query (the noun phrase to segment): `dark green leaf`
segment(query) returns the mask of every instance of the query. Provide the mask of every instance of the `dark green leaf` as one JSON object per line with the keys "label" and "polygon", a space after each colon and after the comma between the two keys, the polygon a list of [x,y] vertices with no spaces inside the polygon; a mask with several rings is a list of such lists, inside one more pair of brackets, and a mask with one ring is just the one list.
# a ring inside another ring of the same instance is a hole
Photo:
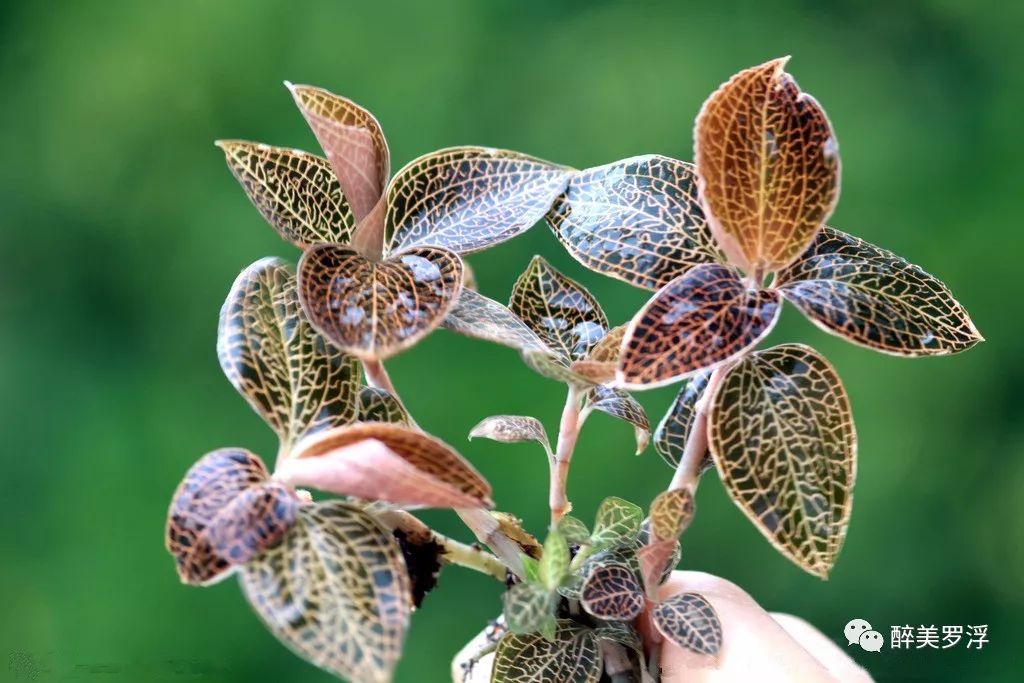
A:
{"label": "dark green leaf", "polygon": [[715,610],[705,598],[697,593],[681,593],[657,605],[652,612],[652,619],[659,632],[667,639],[679,646],[700,654],[715,655],[720,651],[722,644],[722,628]]}
{"label": "dark green leaf", "polygon": [[600,619],[606,620],[629,621],[637,617],[644,608],[645,602],[643,590],[633,571],[624,564],[600,564],[592,570],[585,580],[581,592],[582,605],[587,612]]}
{"label": "dark green leaf", "polygon": [[511,632],[522,635],[539,632],[547,626],[548,622],[554,622],[554,612],[558,599],[558,594],[543,587],[527,583],[520,583],[510,587],[503,596],[504,614],[509,628]]}
{"label": "dark green leaf", "polygon": [[[672,468],[677,468],[684,452],[696,414],[696,404],[703,394],[713,370],[702,370],[692,376],[678,394],[656,430],[654,436],[654,448]],[[708,452],[701,470],[714,465]]]}
{"label": "dark green leaf", "polygon": [[600,504],[595,520],[594,530],[591,539],[594,546],[599,547],[609,547],[635,541],[640,529],[643,517],[643,511],[636,505],[617,497],[608,497]]}
{"label": "dark green leaf", "polygon": [[528,635],[506,634],[500,642],[497,649],[491,681],[495,683],[597,683],[602,673],[602,659],[598,643],[593,631],[579,626],[568,620],[559,620],[553,638],[549,640],[539,635]]}
{"label": "dark green leaf", "polygon": [[407,425],[411,424],[409,416],[405,409],[397,398],[385,390],[374,387],[365,386],[360,390],[357,422],[382,422]]}

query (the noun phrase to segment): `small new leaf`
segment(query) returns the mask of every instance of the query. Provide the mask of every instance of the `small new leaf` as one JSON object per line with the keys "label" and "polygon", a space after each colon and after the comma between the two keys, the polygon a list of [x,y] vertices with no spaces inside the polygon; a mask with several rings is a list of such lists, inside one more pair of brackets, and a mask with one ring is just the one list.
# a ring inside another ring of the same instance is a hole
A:
{"label": "small new leaf", "polygon": [[676,540],[691,522],[693,517],[695,508],[692,492],[687,487],[663,492],[657,496],[651,504],[650,513],[651,530],[655,539],[660,540]]}
{"label": "small new leaf", "polygon": [[786,344],[749,355],[728,371],[713,398],[709,412],[708,435],[710,448],[727,493],[779,551],[810,573],[825,579],[842,547],[850,515],[855,474],[856,441],[849,402],[841,382],[829,362],[811,348],[802,345]]}
{"label": "small new leaf", "polygon": [[567,515],[561,519],[558,526],[558,530],[567,543],[572,544],[582,544],[590,542],[590,532],[584,523],[575,517]]}
{"label": "small new leaf", "polygon": [[558,594],[543,587],[528,583],[519,583],[508,589],[503,596],[504,614],[509,630],[514,633],[522,635],[539,632],[546,627],[548,622],[554,623],[554,612],[558,598]]}
{"label": "small new leaf", "polygon": [[567,543],[557,530],[551,530],[544,543],[542,556],[539,564],[538,577],[542,585],[550,591],[555,591],[566,577],[571,559]]}
{"label": "small new leaf", "polygon": [[589,574],[584,582],[581,593],[581,599],[584,609],[593,616],[603,620],[630,621],[638,616],[643,609],[645,603],[644,592],[633,571],[627,566],[620,564],[604,564],[598,566]]}
{"label": "small new leaf", "polygon": [[579,626],[568,620],[558,620],[553,636],[550,640],[536,634],[522,635],[510,633],[505,635],[498,645],[491,679],[491,683],[597,683],[601,676],[603,663],[598,643],[593,630]]}
{"label": "small new leaf", "polygon": [[372,517],[357,508],[334,500],[300,507],[296,525],[282,543],[241,568],[241,584],[248,601],[274,635],[297,654],[338,677],[360,683],[387,683],[400,656],[411,609],[410,586],[401,552],[393,536]]}
{"label": "small new leaf", "polygon": [[682,593],[658,604],[652,612],[652,619],[659,632],[666,638],[678,646],[703,655],[716,655],[720,651],[722,643],[722,627],[715,610],[705,598],[697,593]]}
{"label": "small new leaf", "polygon": [[595,520],[594,530],[590,540],[595,547],[604,548],[624,544],[635,540],[640,530],[644,512],[636,505],[617,497],[607,497],[600,505]]}
{"label": "small new leaf", "polygon": [[542,424],[535,418],[527,416],[500,415],[486,418],[475,426],[468,435],[470,439],[478,437],[485,438],[505,443],[513,443],[531,441],[541,444],[550,455],[551,447],[546,433]]}

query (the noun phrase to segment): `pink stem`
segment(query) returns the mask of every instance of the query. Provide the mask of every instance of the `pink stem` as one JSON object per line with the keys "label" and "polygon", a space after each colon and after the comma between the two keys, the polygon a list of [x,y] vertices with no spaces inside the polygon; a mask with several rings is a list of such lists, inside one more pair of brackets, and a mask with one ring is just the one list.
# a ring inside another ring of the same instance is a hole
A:
{"label": "pink stem", "polygon": [[567,482],[571,460],[581,425],[580,418],[581,393],[577,388],[570,386],[561,419],[556,451],[551,463],[549,499],[552,527],[556,526],[567,513],[571,507],[567,497]]}

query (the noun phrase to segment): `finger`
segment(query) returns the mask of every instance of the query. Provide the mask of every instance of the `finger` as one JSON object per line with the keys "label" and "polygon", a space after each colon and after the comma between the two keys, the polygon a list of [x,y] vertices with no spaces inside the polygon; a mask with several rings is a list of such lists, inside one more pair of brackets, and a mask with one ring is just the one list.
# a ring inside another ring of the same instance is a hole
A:
{"label": "finger", "polygon": [[779,613],[771,613],[772,618],[783,627],[790,636],[821,663],[837,680],[855,683],[864,683],[872,680],[869,674],[862,668],[842,649],[834,642],[805,620],[789,614]]}

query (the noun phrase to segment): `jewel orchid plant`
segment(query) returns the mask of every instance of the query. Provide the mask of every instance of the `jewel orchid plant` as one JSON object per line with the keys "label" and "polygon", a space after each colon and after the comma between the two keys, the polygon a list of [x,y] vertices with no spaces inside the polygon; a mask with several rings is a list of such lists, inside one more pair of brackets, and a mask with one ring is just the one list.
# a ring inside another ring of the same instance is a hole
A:
{"label": "jewel orchid plant", "polygon": [[[390,153],[380,125],[369,112],[347,99],[310,86],[288,86],[327,157],[249,142],[219,141],[230,169],[268,224],[302,252],[296,267],[276,257],[259,260],[239,274],[221,310],[217,350],[225,376],[280,438],[273,470],[245,448],[222,448],[194,463],[172,498],[165,540],[184,584],[207,585],[237,574],[244,594],[269,630],[300,657],[347,681],[374,683],[392,680],[412,612],[435,586],[443,565],[458,565],[492,576],[502,585],[501,614],[452,663],[455,681],[584,683],[662,680],[661,653],[666,646],[692,651],[699,666],[714,666],[724,642],[714,600],[693,591],[664,598],[661,587],[681,559],[679,538],[692,521],[699,477],[714,469],[735,503],[780,552],[809,573],[825,579],[834,565],[849,524],[856,467],[856,441],[849,401],[837,373],[817,351],[800,343],[755,350],[772,329],[786,299],[824,330],[871,349],[902,356],[944,355],[966,350],[982,339],[966,312],[941,281],[888,251],[826,226],[839,195],[840,161],[832,127],[818,102],[800,90],[780,59],[740,72],[709,97],[695,120],[695,164],[650,154],[580,171],[507,150],[461,146],[426,154],[390,176]],[[469,432],[471,438],[539,443],[548,458],[550,524],[539,541],[510,513],[494,511],[490,484],[464,456],[417,425],[398,396],[382,361],[411,347],[437,327],[515,349],[529,368],[566,386],[566,399],[553,448],[543,423],[531,415],[487,416]],[[633,392],[685,380],[685,384],[653,435],[655,448],[676,471],[668,486],[645,508],[611,495],[602,502],[589,525],[569,513],[568,478],[579,431],[596,410],[631,424],[639,455],[651,439],[649,419]],[[537,255],[516,280],[507,306],[476,291],[464,257],[522,234],[543,218],[570,254],[587,268],[655,293],[632,319],[614,327],[592,294]],[[477,539],[469,544],[440,534],[410,512],[429,507],[453,509]]]}

